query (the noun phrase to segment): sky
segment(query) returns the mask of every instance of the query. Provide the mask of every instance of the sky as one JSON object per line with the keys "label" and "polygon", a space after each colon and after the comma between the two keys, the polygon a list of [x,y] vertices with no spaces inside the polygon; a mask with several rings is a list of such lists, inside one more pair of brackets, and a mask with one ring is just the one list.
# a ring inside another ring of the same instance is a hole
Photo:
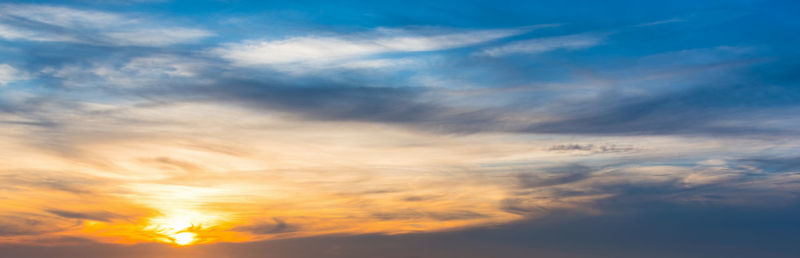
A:
{"label": "sky", "polygon": [[354,257],[800,257],[800,49],[800,3],[793,1],[410,1],[168,1],[5,1],[0,1],[0,257],[274,257],[279,258]]}

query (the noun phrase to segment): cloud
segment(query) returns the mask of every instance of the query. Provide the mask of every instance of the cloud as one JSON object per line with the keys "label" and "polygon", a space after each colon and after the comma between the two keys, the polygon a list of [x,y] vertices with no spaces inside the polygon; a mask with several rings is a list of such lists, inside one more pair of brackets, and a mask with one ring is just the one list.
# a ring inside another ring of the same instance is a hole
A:
{"label": "cloud", "polygon": [[15,188],[16,190],[29,189],[36,189],[37,191],[46,190],[53,190],[80,195],[93,193],[92,187],[103,183],[93,178],[82,177],[71,175],[64,175],[64,171],[36,171],[28,170],[26,171],[18,171],[15,173],[0,173],[0,179],[10,184],[5,186],[0,186],[0,189],[7,187]]}
{"label": "cloud", "polygon": [[147,46],[158,47],[194,41],[214,35],[206,30],[164,25],[160,23],[148,22],[148,18],[131,16],[101,11],[82,10],[66,7],[43,5],[4,4],[0,6],[0,37],[9,40],[19,40],[49,42],[69,42],[99,45],[134,46]]}
{"label": "cloud", "polygon": [[575,35],[561,36],[557,37],[539,38],[513,42],[499,47],[495,47],[484,50],[481,54],[486,56],[497,57],[515,54],[537,54],[561,49],[568,50],[577,50],[592,47],[602,43],[603,39],[603,35],[591,34],[577,34]]}
{"label": "cloud", "polygon": [[442,196],[430,195],[411,195],[413,196],[408,196],[403,198],[404,201],[409,202],[416,202],[432,200],[436,199],[441,197]]}
{"label": "cloud", "polygon": [[244,232],[250,232],[250,233],[266,235],[273,234],[278,234],[294,232],[301,230],[299,225],[289,224],[283,220],[278,218],[273,218],[274,223],[262,223],[246,226],[241,226],[234,229],[235,231]]}
{"label": "cloud", "polygon": [[[629,206],[632,213],[644,203],[663,202],[678,205],[713,204],[746,207],[761,205],[775,205],[799,200],[795,187],[800,183],[797,173],[773,172],[773,174],[753,173],[751,169],[740,164],[721,164],[714,166],[703,165],[689,166],[680,164],[680,161],[662,157],[634,160],[623,160],[616,164],[597,166],[577,164],[567,166],[515,167],[514,170],[526,169],[531,171],[511,173],[516,182],[515,187],[506,198],[500,201],[500,208],[504,211],[532,218],[539,218],[557,213],[586,214],[618,213],[620,206]],[[742,159],[744,164],[748,164],[750,159]],[[797,165],[789,160],[789,166]],[[662,163],[655,165],[646,165],[650,163]]]}
{"label": "cloud", "polygon": [[751,165],[755,167],[763,170],[764,172],[773,173],[800,172],[800,157],[754,157],[750,158],[735,160],[743,165]]}
{"label": "cloud", "polygon": [[241,43],[233,43],[221,48],[213,49],[214,53],[239,65],[268,65],[294,63],[322,63],[387,53],[392,53],[432,51],[469,46],[522,33],[524,30],[514,29],[479,30],[462,32],[440,32],[424,34],[418,34],[413,31],[390,29],[384,29],[362,35],[316,36],[292,37],[280,40],[258,41],[249,41]]}
{"label": "cloud", "polygon": [[562,144],[560,145],[554,145],[549,147],[547,151],[561,152],[580,151],[584,152],[601,153],[607,153],[626,152],[635,151],[636,149],[632,147],[626,146],[618,146],[614,144],[601,144],[597,145],[593,144]]}
{"label": "cloud", "polygon": [[51,218],[39,214],[8,211],[3,214],[0,218],[0,241],[5,237],[33,236],[35,237],[55,232],[59,232],[77,228],[77,225],[73,222],[64,221],[56,218]]}
{"label": "cloud", "polygon": [[25,79],[27,77],[22,74],[23,73],[12,66],[8,64],[0,64],[0,86],[3,86],[16,81]]}
{"label": "cloud", "polygon": [[[687,90],[633,98],[604,96],[594,101],[587,101],[586,109],[566,116],[555,121],[534,124],[523,130],[529,132],[587,134],[679,134],[692,135],[705,134],[728,135],[770,135],[779,134],[790,135],[798,132],[789,127],[762,127],[753,122],[769,117],[787,119],[783,112],[788,112],[793,107],[798,107],[797,103],[789,99],[800,97],[800,91],[791,86],[742,84],[736,83],[730,85],[712,86],[700,86]],[[746,110],[741,107],[752,107]],[[777,110],[778,106],[785,110]]]}
{"label": "cloud", "polygon": [[296,78],[292,81],[272,80],[243,80],[222,78],[210,84],[147,89],[140,92],[154,98],[173,99],[183,98],[228,103],[257,110],[274,110],[292,113],[304,118],[328,121],[360,121],[396,124],[421,128],[435,127],[441,130],[448,130],[466,132],[486,130],[483,126],[491,126],[492,113],[479,110],[463,110],[442,105],[426,99],[424,89],[409,87],[371,87],[353,83],[347,83],[309,78],[305,80]]}
{"label": "cloud", "polygon": [[0,217],[0,237],[9,236],[32,235],[36,235],[50,232],[55,229],[48,230],[44,228],[39,226],[42,222],[38,220],[32,219],[25,219],[10,217]]}
{"label": "cloud", "polygon": [[297,112],[317,118],[329,120],[356,120],[389,122],[394,121],[403,122],[424,119],[438,110],[437,104],[418,102],[417,97],[421,93],[413,89],[403,88],[389,88],[367,87],[352,85],[327,85],[299,86],[242,81],[230,81],[222,84],[226,86],[218,91],[214,89],[208,93],[216,95],[221,98],[262,108],[277,108]]}
{"label": "cloud", "polygon": [[41,70],[41,74],[58,80],[58,84],[63,87],[88,89],[89,88],[152,88],[163,87],[174,84],[178,81],[183,84],[195,83],[200,84],[203,78],[200,74],[209,70],[211,64],[200,59],[175,55],[161,54],[153,54],[155,55],[136,56],[129,59],[96,61],[85,65],[71,64],[60,66],[47,66]]}
{"label": "cloud", "polygon": [[635,27],[645,27],[659,25],[673,23],[686,22],[686,20],[679,18],[670,18],[672,19],[668,19],[651,22],[645,23],[643,23],[635,25]]}
{"label": "cloud", "polygon": [[468,210],[455,210],[439,212],[408,210],[399,210],[401,211],[385,212],[377,212],[372,214],[372,216],[380,220],[394,220],[417,221],[428,219],[432,219],[436,221],[445,221],[466,220],[483,219],[488,218],[491,216]]}
{"label": "cloud", "polygon": [[175,27],[165,27],[167,28],[143,29],[138,29],[126,31],[112,32],[105,34],[113,44],[121,45],[142,46],[164,46],[194,41],[214,35],[206,30]]}
{"label": "cloud", "polygon": [[78,212],[70,211],[55,209],[48,209],[47,212],[66,218],[78,219],[93,220],[98,221],[109,222],[113,219],[122,218],[122,216],[117,214],[105,211],[87,212]]}
{"label": "cloud", "polygon": [[576,182],[583,180],[590,177],[591,173],[595,171],[595,168],[578,165],[570,165],[572,166],[555,167],[549,168],[542,172],[530,173],[524,173],[517,175],[522,188],[533,188],[558,185]]}

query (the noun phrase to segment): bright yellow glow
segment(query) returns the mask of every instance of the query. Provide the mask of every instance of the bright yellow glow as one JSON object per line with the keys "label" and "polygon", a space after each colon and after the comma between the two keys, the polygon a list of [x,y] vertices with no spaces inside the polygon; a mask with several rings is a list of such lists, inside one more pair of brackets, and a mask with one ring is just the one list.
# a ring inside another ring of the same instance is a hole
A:
{"label": "bright yellow glow", "polygon": [[174,209],[174,206],[172,210],[167,210],[167,214],[163,216],[151,218],[143,229],[161,236],[158,240],[162,242],[173,243],[180,245],[185,245],[198,242],[198,232],[202,230],[216,225],[216,218],[193,210],[189,210],[185,208],[181,209]]}
{"label": "bright yellow glow", "polygon": [[173,240],[175,244],[182,245],[186,245],[190,244],[195,241],[195,238],[196,234],[191,232],[183,232],[176,234],[172,235]]}

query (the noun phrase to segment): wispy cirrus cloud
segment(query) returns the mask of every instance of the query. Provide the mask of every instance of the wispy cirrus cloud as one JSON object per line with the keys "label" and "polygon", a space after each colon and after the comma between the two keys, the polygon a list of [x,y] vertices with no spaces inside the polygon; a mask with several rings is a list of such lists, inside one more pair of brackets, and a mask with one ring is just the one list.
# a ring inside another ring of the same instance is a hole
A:
{"label": "wispy cirrus cloud", "polygon": [[58,79],[62,87],[77,88],[134,88],[155,87],[166,84],[172,79],[181,79],[183,83],[197,83],[202,78],[197,75],[209,68],[210,64],[194,58],[160,54],[161,55],[140,56],[125,60],[100,60],[84,65],[78,65],[72,64],[60,66],[45,66],[39,73]]}
{"label": "wispy cirrus cloud", "polygon": [[643,23],[635,25],[635,27],[645,27],[659,25],[673,23],[686,22],[686,20],[679,18],[673,18],[669,19],[661,20],[651,22]]}
{"label": "wispy cirrus cloud", "polygon": [[0,37],[9,40],[18,40],[48,42],[68,42],[101,45],[134,46],[150,46],[157,47],[190,42],[214,35],[207,30],[177,26],[164,25],[156,22],[150,22],[153,18],[91,10],[84,10],[66,7],[46,5],[6,4],[0,6]]}
{"label": "wispy cirrus cloud", "polygon": [[493,57],[505,56],[512,54],[537,54],[561,49],[568,50],[574,50],[583,49],[595,46],[602,43],[604,35],[600,34],[578,34],[574,35],[531,39],[513,42],[502,46],[490,48],[485,50],[480,54]]}
{"label": "wispy cirrus cloud", "polygon": [[321,63],[387,53],[417,52],[442,50],[468,46],[524,33],[526,29],[509,29],[477,30],[457,32],[443,32],[435,31],[431,32],[395,29],[380,29],[369,33],[356,35],[326,36],[310,36],[294,37],[278,40],[247,41],[240,43],[233,43],[221,48],[213,49],[214,53],[239,65],[269,65],[293,63]]}

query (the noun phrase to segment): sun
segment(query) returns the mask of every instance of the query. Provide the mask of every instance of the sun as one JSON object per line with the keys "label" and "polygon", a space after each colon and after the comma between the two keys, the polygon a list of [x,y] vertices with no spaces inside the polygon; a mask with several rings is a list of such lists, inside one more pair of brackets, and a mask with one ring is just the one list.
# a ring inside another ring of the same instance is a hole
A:
{"label": "sun", "polygon": [[172,235],[173,241],[175,244],[180,245],[186,245],[190,244],[195,241],[196,234],[191,232],[181,232],[183,233],[179,233]]}
{"label": "sun", "polygon": [[202,232],[208,227],[212,227],[217,224],[217,220],[214,216],[191,210],[185,209],[164,211],[161,216],[150,218],[143,230],[152,232],[157,235],[154,240],[165,243],[183,246],[203,242]]}

